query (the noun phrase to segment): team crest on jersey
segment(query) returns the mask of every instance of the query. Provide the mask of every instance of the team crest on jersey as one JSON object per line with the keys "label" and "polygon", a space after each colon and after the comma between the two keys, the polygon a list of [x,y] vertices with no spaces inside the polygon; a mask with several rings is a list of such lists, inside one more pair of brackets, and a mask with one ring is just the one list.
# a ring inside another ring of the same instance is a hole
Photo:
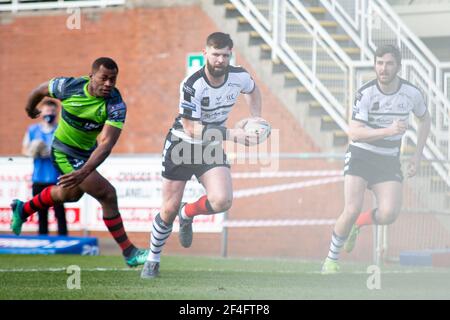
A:
{"label": "team crest on jersey", "polygon": [[210,98],[208,97],[203,97],[201,101],[201,106],[209,106],[210,102]]}
{"label": "team crest on jersey", "polygon": [[232,94],[227,95],[227,101],[232,101],[236,99],[236,93],[232,93]]}
{"label": "team crest on jersey", "polygon": [[380,104],[379,102],[375,102],[372,106],[371,111],[378,111],[380,108]]}
{"label": "team crest on jersey", "polygon": [[397,104],[397,108],[401,111],[405,111],[406,110],[406,106],[402,103],[398,105]]}
{"label": "team crest on jersey", "polygon": [[125,103],[121,102],[120,103],[116,103],[116,104],[109,105],[109,109],[110,111],[114,111],[122,109],[125,109],[126,107]]}

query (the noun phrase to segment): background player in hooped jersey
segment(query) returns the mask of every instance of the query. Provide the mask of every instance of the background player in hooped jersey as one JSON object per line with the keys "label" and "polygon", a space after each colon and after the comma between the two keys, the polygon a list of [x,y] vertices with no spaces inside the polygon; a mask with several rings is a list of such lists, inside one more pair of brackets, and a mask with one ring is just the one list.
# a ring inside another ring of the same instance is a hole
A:
{"label": "background player in hooped jersey", "polygon": [[[322,274],[335,273],[339,271],[338,261],[340,252],[343,246],[348,253],[353,249],[355,241],[361,226],[372,224],[388,225],[394,222],[400,212],[402,201],[402,185],[403,177],[399,157],[402,137],[408,127],[408,121],[411,111],[418,119],[417,145],[415,153],[407,167],[407,177],[415,176],[430,129],[430,116],[420,90],[407,81],[396,76],[401,68],[401,54],[398,48],[392,45],[386,45],[378,48],[375,53],[375,65],[376,79],[362,86],[356,94],[349,134],[351,141],[345,159],[344,173],[345,177],[344,184],[344,211],[337,220],[333,233],[328,255],[322,267]],[[362,207],[366,188],[371,189],[375,196],[378,208],[360,214]]]}
{"label": "background player in hooped jersey", "polygon": [[[172,223],[178,214],[180,225],[179,240],[183,247],[190,247],[193,239],[192,224],[194,216],[213,214],[228,210],[232,204],[232,185],[230,168],[222,147],[222,141],[226,139],[247,145],[253,145],[259,142],[260,135],[248,133],[243,129],[246,123],[245,119],[238,122],[234,129],[226,129],[225,124],[239,94],[243,93],[250,110],[251,116],[257,118],[261,117],[261,99],[260,92],[250,75],[243,68],[229,65],[234,43],[228,34],[217,32],[208,36],[204,53],[206,64],[202,69],[184,79],[180,86],[180,97],[179,114],[166,138],[163,154],[163,168],[162,203],[161,212],[156,215],[152,226],[149,255],[141,274],[142,278],[150,279],[158,276],[161,251],[172,230]],[[194,174],[206,190],[206,194],[193,203],[181,203],[186,183]]]}
{"label": "background player in hooped jersey", "polygon": [[39,210],[47,208],[59,203],[78,201],[85,192],[92,196],[100,202],[103,212],[103,218],[106,226],[122,250],[127,265],[132,267],[145,263],[149,250],[141,250],[136,248],[127,237],[118,208],[117,196],[114,187],[95,170],[108,157],[119,137],[126,117],[126,106],[119,92],[115,87],[118,73],[118,65],[110,58],[103,57],[95,60],[92,66],[91,74],[87,77],[74,78],[58,77],[42,84],[32,91],[26,107],[27,114],[32,118],[36,118],[40,112],[36,107],[43,98],[47,96],[61,100],[62,104],[61,118],[54,135],[52,146],[51,155],[56,168],[61,172],[57,186],[49,186],[29,201],[24,203],[16,198],[11,205],[13,212],[11,227],[14,233],[19,235],[23,224],[29,216]]}

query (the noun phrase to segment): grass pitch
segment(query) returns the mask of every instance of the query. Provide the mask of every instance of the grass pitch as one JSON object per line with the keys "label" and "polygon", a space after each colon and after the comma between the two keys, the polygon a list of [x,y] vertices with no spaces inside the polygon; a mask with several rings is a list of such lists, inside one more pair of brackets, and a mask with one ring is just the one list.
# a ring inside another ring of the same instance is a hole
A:
{"label": "grass pitch", "polygon": [[[367,284],[368,279],[372,274],[367,274],[367,265],[359,264],[341,264],[341,274],[324,276],[319,273],[321,263],[295,260],[244,259],[195,257],[187,256],[163,256],[160,270],[161,277],[151,280],[140,280],[140,268],[130,269],[126,267],[122,258],[118,256],[84,256],[62,255],[49,256],[31,255],[0,255],[0,299],[100,299],[207,300],[211,299],[218,300],[274,299],[279,300],[304,299],[450,299],[450,269],[418,268],[396,266],[382,267],[379,281],[380,289],[368,289]],[[70,265],[80,266],[80,289],[68,289],[67,284],[70,275],[66,271]]]}

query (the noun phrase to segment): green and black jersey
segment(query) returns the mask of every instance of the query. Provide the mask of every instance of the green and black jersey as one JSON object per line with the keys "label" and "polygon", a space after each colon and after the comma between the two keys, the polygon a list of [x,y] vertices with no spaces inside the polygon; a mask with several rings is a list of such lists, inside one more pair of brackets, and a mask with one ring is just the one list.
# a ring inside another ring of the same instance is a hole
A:
{"label": "green and black jersey", "polygon": [[105,124],[122,129],[126,116],[126,106],[118,90],[114,89],[108,97],[95,97],[90,95],[88,91],[89,77],[72,78],[62,77],[58,77],[49,81],[49,92],[52,97],[60,100],[62,104],[61,117],[55,133],[53,144],[53,148],[70,156],[82,159],[87,159],[96,147],[96,139]]}

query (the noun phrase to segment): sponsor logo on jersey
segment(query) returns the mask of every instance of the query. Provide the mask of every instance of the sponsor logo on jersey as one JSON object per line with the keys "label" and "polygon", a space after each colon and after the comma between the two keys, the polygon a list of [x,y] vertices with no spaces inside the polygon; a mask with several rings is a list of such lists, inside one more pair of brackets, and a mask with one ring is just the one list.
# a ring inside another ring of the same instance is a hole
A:
{"label": "sponsor logo on jersey", "polygon": [[214,119],[212,120],[217,120],[218,117],[224,116],[228,114],[228,111],[226,110],[219,111],[221,110],[212,112],[205,111],[202,115],[202,116],[205,120],[209,120]]}
{"label": "sponsor logo on jersey", "polygon": [[380,104],[379,102],[375,102],[372,106],[371,111],[376,111],[380,109]]}
{"label": "sponsor logo on jersey", "polygon": [[112,112],[117,111],[115,110],[125,109],[126,107],[125,103],[121,102],[120,103],[109,105],[109,110]]}
{"label": "sponsor logo on jersey", "polygon": [[210,98],[208,97],[203,97],[201,101],[201,106],[209,106],[210,102]]}
{"label": "sponsor logo on jersey", "polygon": [[189,86],[186,84],[184,84],[183,87],[183,92],[188,94],[192,96],[195,96],[195,89],[193,87]]}
{"label": "sponsor logo on jersey", "polygon": [[126,110],[124,109],[120,109],[115,111],[110,114],[110,119],[114,119],[116,121],[124,121],[126,116]]}
{"label": "sponsor logo on jersey", "polygon": [[237,93],[234,93],[227,95],[227,101],[231,101],[235,100],[237,95],[235,94]]}
{"label": "sponsor logo on jersey", "polygon": [[90,123],[85,123],[83,127],[85,129],[89,131],[91,130],[95,130],[101,128],[102,126],[102,124],[91,123],[89,122]]}
{"label": "sponsor logo on jersey", "polygon": [[187,102],[185,101],[181,103],[181,107],[184,109],[188,109],[194,111],[196,111],[196,105],[193,103]]}
{"label": "sponsor logo on jersey", "polygon": [[77,169],[82,166],[85,162],[84,160],[77,159],[73,159],[72,161],[72,165],[74,169]]}

